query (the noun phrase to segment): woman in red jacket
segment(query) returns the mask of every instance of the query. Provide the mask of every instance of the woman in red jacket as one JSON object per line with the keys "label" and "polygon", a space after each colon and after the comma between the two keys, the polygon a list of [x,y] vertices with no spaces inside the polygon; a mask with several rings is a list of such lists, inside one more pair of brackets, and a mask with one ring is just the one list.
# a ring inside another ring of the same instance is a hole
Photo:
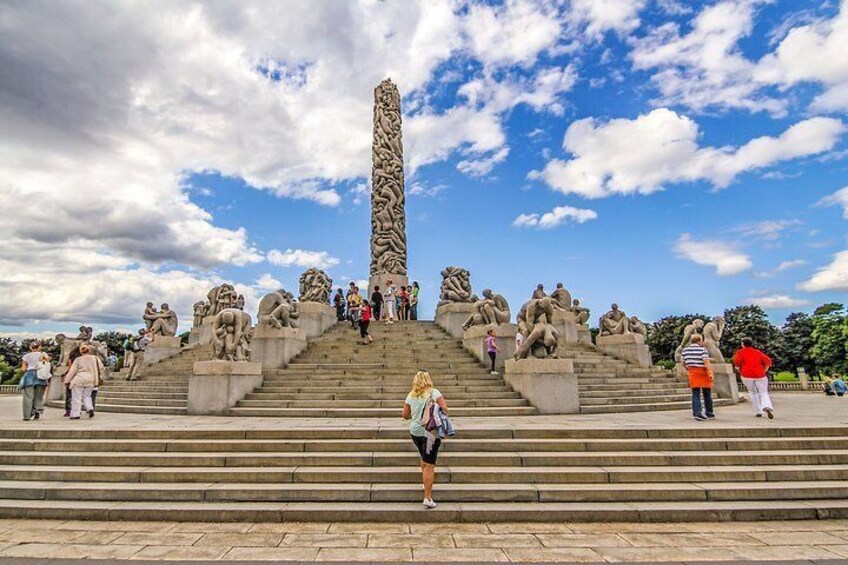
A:
{"label": "woman in red jacket", "polygon": [[772,364],[772,360],[763,352],[753,347],[753,341],[745,336],[742,340],[742,348],[734,354],[733,363],[739,370],[743,382],[749,392],[752,404],[756,413],[756,417],[762,417],[764,411],[770,420],[774,418],[774,410],[769,396],[767,372]]}

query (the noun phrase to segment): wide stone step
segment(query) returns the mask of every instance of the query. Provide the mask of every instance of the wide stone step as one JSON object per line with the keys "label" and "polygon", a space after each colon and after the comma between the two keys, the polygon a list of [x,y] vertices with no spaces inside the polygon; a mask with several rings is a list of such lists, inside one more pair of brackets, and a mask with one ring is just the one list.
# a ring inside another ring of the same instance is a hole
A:
{"label": "wide stone step", "polygon": [[[229,484],[117,483],[112,484],[56,481],[0,481],[0,499],[63,501],[128,501],[261,502],[284,502],[301,501],[326,502],[420,502],[421,493],[418,485],[395,483],[370,484],[346,483],[331,485],[320,483],[233,483]],[[437,488],[439,502],[605,502],[791,500],[822,500],[848,498],[848,481],[812,481],[808,482],[734,483],[652,483],[627,485],[613,484],[582,485],[532,484],[477,485],[442,483]]]}
{"label": "wide stone step", "polygon": [[[328,401],[351,400],[391,400],[397,405],[398,399],[402,400],[403,393],[371,391],[367,392],[351,392],[346,390],[342,392],[328,392],[320,393],[308,392],[286,393],[274,393],[264,389],[259,389],[255,392],[248,393],[244,400],[283,401]],[[454,401],[465,400],[510,399],[521,399],[520,395],[516,392],[506,391],[498,392],[450,392],[451,406],[456,405]],[[449,393],[440,389],[445,395]]]}
{"label": "wide stone step", "polygon": [[[245,399],[238,402],[238,407],[257,408],[306,408],[315,409],[330,408],[334,409],[353,408],[392,408],[396,410],[402,408],[403,398],[387,396],[383,399],[368,399],[364,400],[350,399],[318,400],[281,400],[258,398]],[[528,406],[528,401],[522,398],[458,399],[454,398],[450,399],[450,409],[474,407],[499,407]]]}
{"label": "wide stone step", "polygon": [[644,403],[642,404],[679,402],[685,402],[691,398],[690,394],[684,393],[682,394],[676,394],[641,396],[613,397],[580,397],[580,403],[581,407],[592,406],[603,406]]}
{"label": "wide stone step", "polygon": [[97,408],[99,409],[106,405],[119,404],[130,404],[134,406],[147,407],[185,407],[187,402],[186,397],[179,399],[152,397],[139,399],[137,398],[129,399],[111,396],[105,393],[98,394],[97,401]]}
{"label": "wide stone step", "polygon": [[579,388],[581,403],[584,399],[595,398],[603,398],[611,396],[616,397],[633,397],[651,395],[666,395],[689,394],[689,389],[680,387],[670,388],[646,387],[648,386],[624,390],[612,388],[589,389]]}
{"label": "wide stone step", "polygon": [[[638,404],[640,403],[613,405],[589,406],[581,406],[580,413],[589,414],[595,413],[628,412],[636,412],[670,410],[691,410],[691,401],[682,401],[680,402],[652,403]],[[726,399],[716,399],[714,402],[715,407],[732,405],[730,401]]]}
{"label": "wide stone step", "polygon": [[152,414],[175,415],[183,415],[187,414],[187,409],[178,407],[147,406],[141,407],[134,404],[113,404],[104,402],[102,403],[98,401],[96,407],[97,412],[132,413],[138,413],[142,410],[146,413]]}
{"label": "wide stone step", "polygon": [[183,392],[163,392],[141,391],[121,391],[111,388],[101,388],[98,395],[98,399],[123,399],[128,400],[147,399],[153,397],[160,399],[170,399],[185,400],[187,394],[187,390]]}
{"label": "wide stone step", "polygon": [[[278,387],[283,386],[292,387],[333,386],[343,388],[369,386],[394,386],[409,391],[411,386],[411,378],[396,376],[382,376],[376,375],[371,378],[343,376],[342,378],[303,378],[282,378],[278,376],[266,376],[263,382],[264,387]],[[434,384],[440,391],[442,387],[451,386],[504,386],[502,379],[488,376],[471,377],[463,376],[442,376],[433,378]]]}
{"label": "wide stone step", "polygon": [[[313,394],[338,393],[341,385],[337,383],[326,386],[303,381],[296,385],[290,382],[280,381],[268,382],[255,392],[257,393],[284,394],[296,394],[300,393]],[[446,395],[458,393],[478,393],[483,394],[503,392],[512,392],[511,388],[502,384],[466,385],[460,384],[440,384],[438,389]],[[351,393],[361,392],[368,393],[389,393],[404,397],[410,390],[409,384],[395,385],[377,383],[371,386],[362,384],[353,386],[349,385],[344,386],[344,391]]]}
{"label": "wide stone step", "polygon": [[[232,416],[298,417],[355,418],[398,418],[402,405],[397,408],[345,408],[335,409],[331,407],[315,408],[254,408],[238,406],[229,410],[228,414]],[[477,416],[482,417],[515,416],[536,415],[536,409],[531,406],[517,406],[515,407],[500,407],[452,408],[450,412],[452,416],[463,417]]]}

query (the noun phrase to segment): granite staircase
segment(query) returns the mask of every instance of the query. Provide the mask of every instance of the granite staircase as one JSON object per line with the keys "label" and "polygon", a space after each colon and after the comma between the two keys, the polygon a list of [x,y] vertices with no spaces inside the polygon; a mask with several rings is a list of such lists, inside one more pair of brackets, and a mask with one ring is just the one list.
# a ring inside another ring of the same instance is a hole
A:
{"label": "granite staircase", "polygon": [[461,427],[457,438],[446,441],[440,456],[435,495],[439,508],[423,510],[418,457],[404,428],[372,425],[330,428],[269,426],[255,429],[196,429],[186,428],[118,430],[98,429],[39,429],[32,426],[0,430],[0,518],[200,521],[379,521],[383,522],[642,521],[689,521],[848,518],[848,431],[843,427],[779,428],[764,420],[741,428],[708,426],[671,429],[601,428]]}
{"label": "granite staircase", "polygon": [[403,401],[410,389],[413,375],[419,370],[428,370],[437,388],[446,396],[452,415],[485,417],[533,415],[537,411],[524,399],[505,384],[501,375],[492,374],[461,346],[460,342],[431,322],[416,321],[391,324],[373,324],[370,331],[375,343],[363,345],[358,332],[346,324],[339,324],[309,344],[308,348],[285,368],[264,373],[264,384],[230,410],[231,415],[244,416],[317,417],[399,417]]}

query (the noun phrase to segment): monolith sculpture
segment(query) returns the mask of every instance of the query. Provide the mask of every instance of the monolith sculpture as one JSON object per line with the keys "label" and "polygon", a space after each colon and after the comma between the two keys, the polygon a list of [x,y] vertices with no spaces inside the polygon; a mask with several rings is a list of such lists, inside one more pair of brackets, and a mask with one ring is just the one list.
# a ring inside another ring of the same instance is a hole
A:
{"label": "monolith sculpture", "polygon": [[374,99],[372,152],[372,225],[369,297],[375,285],[385,288],[387,280],[392,280],[396,286],[408,285],[407,266],[407,248],[405,224],[405,197],[400,95],[398,88],[390,79],[386,79],[375,88]]}

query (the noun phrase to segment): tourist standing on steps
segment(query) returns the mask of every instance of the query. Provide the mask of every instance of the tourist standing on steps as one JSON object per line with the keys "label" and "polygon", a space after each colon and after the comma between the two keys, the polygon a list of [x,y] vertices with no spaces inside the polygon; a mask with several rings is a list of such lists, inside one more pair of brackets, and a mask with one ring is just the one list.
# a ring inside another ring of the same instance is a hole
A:
{"label": "tourist standing on steps", "polygon": [[380,321],[381,320],[383,300],[383,296],[380,291],[380,287],[375,285],[371,297],[372,319],[376,321]]}
{"label": "tourist standing on steps", "polygon": [[374,342],[368,330],[372,319],[372,308],[370,304],[367,300],[363,300],[363,305],[361,310],[361,314],[359,322],[360,334],[364,344],[368,345]]}
{"label": "tourist standing on steps", "polygon": [[742,346],[733,356],[733,363],[739,370],[742,380],[750,395],[751,403],[755,411],[755,417],[762,417],[765,412],[769,419],[774,419],[774,410],[769,396],[767,372],[772,364],[772,360],[764,353],[758,349],[753,347],[753,342],[751,338],[745,337],[741,340]]}
{"label": "tourist standing on steps", "polygon": [[496,357],[500,350],[496,342],[493,329],[489,329],[487,331],[487,335],[485,342],[486,351],[491,361],[491,374],[497,374],[496,367]]}
{"label": "tourist standing on steps", "polygon": [[91,355],[90,345],[84,344],[79,347],[81,355],[74,361],[63,381],[71,387],[72,397],[70,419],[80,419],[81,409],[84,405],[90,419],[94,417],[94,409],[91,396],[94,388],[98,386],[104,369],[102,362],[96,355]]}
{"label": "tourist standing on steps", "polygon": [[395,320],[397,307],[396,299],[397,297],[397,289],[392,280],[387,280],[387,286],[384,293],[384,303],[386,310],[387,324],[393,324]]}
{"label": "tourist standing on steps", "polygon": [[418,305],[420,289],[418,281],[414,281],[411,288],[410,299],[410,319],[416,321],[418,320]]}
{"label": "tourist standing on steps", "polygon": [[[694,334],[690,339],[690,345],[683,349],[682,354],[683,363],[688,372],[690,385],[692,393],[692,405],[694,418],[699,421],[710,419],[715,419],[711,390],[713,385],[714,377],[711,366],[709,352],[702,345],[703,337],[699,334]],[[705,412],[702,412],[701,399],[701,394],[703,394]]]}
{"label": "tourist standing on steps", "polygon": [[434,386],[429,374],[424,371],[419,371],[414,375],[412,389],[405,401],[402,414],[404,420],[410,420],[410,433],[413,441],[420,455],[421,461],[422,480],[424,491],[423,505],[427,508],[435,508],[436,504],[432,497],[432,491],[435,478],[435,470],[441,439],[426,430],[423,421],[426,417],[429,421],[429,414],[425,414],[431,402],[436,404],[446,415],[447,407],[443,395]]}
{"label": "tourist standing on steps", "polygon": [[400,304],[399,313],[400,313],[399,318],[402,322],[408,320],[408,316],[409,294],[408,287],[401,286],[399,293],[398,298]]}
{"label": "tourist standing on steps", "polygon": [[362,303],[362,297],[360,296],[358,287],[354,286],[349,293],[347,302],[348,308],[348,315],[352,328],[357,327],[360,318]]}
{"label": "tourist standing on steps", "polygon": [[24,372],[18,387],[22,394],[22,410],[23,420],[39,419],[43,411],[44,394],[48,381],[39,377],[39,368],[44,363],[49,363],[50,357],[41,351],[41,344],[35,340],[30,346],[30,352],[23,356],[21,368]]}
{"label": "tourist standing on steps", "polygon": [[338,288],[336,293],[333,299],[333,303],[336,310],[337,317],[337,321],[341,321],[345,320],[345,300],[342,289]]}

